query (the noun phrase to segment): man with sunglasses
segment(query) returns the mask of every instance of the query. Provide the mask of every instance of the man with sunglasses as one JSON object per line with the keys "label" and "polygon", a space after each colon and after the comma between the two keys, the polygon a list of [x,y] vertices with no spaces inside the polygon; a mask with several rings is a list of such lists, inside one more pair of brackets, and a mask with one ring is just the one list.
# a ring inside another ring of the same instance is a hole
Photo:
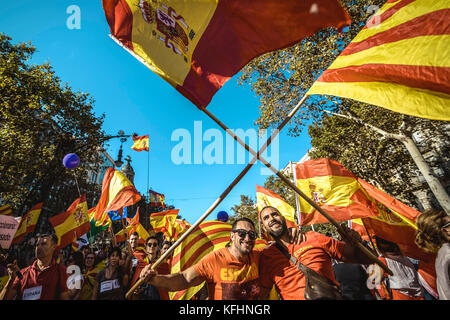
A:
{"label": "man with sunglasses", "polygon": [[[145,258],[138,262],[137,266],[132,278],[131,287],[134,285],[139,278],[141,272],[147,265],[151,266],[159,257],[159,243],[158,238],[154,236],[150,236],[146,241],[146,245],[145,250],[147,254]],[[168,292],[162,288],[158,288],[150,284],[144,284],[138,289],[137,289],[132,299],[137,300],[169,300]],[[167,262],[162,262],[157,268],[158,274],[169,274],[170,270],[169,266]]]}
{"label": "man with sunglasses", "polygon": [[[268,206],[262,209],[259,213],[259,217],[262,228],[267,232],[298,261],[330,280],[338,285],[335,279],[332,264],[332,259],[349,263],[370,264],[371,262],[363,253],[351,245],[312,231],[305,234],[306,239],[300,243],[289,243],[289,234],[285,219],[281,213],[275,208]],[[304,300],[305,284],[305,278],[303,274],[274,243],[264,248],[260,260],[259,270],[261,275],[261,297],[266,300],[270,291],[274,284],[279,294],[283,300]],[[360,236],[355,232],[350,231],[356,242],[360,240]]]}
{"label": "man with sunglasses", "polygon": [[251,300],[258,299],[260,293],[258,264],[261,250],[253,250],[257,235],[255,231],[254,223],[249,218],[240,218],[233,223],[230,238],[230,245],[224,248],[213,251],[200,260],[198,263],[182,272],[174,274],[162,275],[151,269],[149,265],[142,270],[141,277],[145,282],[170,291],[179,291],[190,287],[199,285],[206,280],[210,299],[219,300]]}

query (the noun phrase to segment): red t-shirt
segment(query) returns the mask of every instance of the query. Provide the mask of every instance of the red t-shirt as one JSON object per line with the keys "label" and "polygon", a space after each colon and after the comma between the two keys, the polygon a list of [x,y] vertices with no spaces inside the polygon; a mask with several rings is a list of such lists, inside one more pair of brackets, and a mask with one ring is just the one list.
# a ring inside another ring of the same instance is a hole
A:
{"label": "red t-shirt", "polygon": [[54,263],[42,270],[37,267],[37,259],[32,265],[21,270],[23,277],[21,281],[17,276],[13,283],[13,289],[17,290],[17,300],[54,300],[59,299],[61,293],[68,291],[67,282],[68,277],[66,271],[66,267],[63,265]]}
{"label": "red t-shirt", "polygon": [[[148,260],[148,256],[145,259],[138,261],[131,283],[130,287],[132,287],[138,280],[141,272],[144,268],[145,266],[149,264]],[[166,262],[161,262],[156,269],[159,275],[160,274],[170,274],[170,268],[168,263]],[[161,288],[158,288],[159,296],[160,296],[160,300],[170,300],[169,296],[168,291],[165,290]]]}
{"label": "red t-shirt", "polygon": [[[304,300],[305,280],[303,273],[297,269],[279,249],[273,244],[263,249],[260,261],[259,268],[261,285],[269,290],[275,284],[278,292],[283,300]],[[334,272],[331,259],[341,260],[345,242],[338,241],[324,235],[312,231],[305,233],[308,239],[300,244],[290,244],[287,249],[297,260],[308,267],[338,284],[334,276]]]}
{"label": "red t-shirt", "polygon": [[260,291],[258,266],[261,250],[256,249],[251,252],[248,259],[244,262],[239,261],[229,252],[228,248],[223,248],[212,252],[207,255],[194,266],[194,269],[197,274],[205,278],[208,285],[209,297],[215,300],[254,300],[259,298]]}

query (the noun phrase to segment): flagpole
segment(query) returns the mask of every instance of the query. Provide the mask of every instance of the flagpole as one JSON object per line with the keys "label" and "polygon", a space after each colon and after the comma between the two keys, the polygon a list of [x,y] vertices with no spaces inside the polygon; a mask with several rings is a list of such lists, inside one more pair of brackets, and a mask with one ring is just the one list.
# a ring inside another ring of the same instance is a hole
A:
{"label": "flagpole", "polygon": [[[256,157],[255,155],[247,166],[243,170],[233,181],[206,211],[173,245],[151,266],[153,270],[171,254],[179,244],[191,234],[199,224],[205,220],[211,212],[213,212],[224,199],[231,191],[236,185],[247,173],[251,168],[258,158],[260,153],[263,153],[276,137],[281,130],[292,118],[309,96],[305,95],[282,122],[278,127],[276,131],[270,135],[270,136],[267,140],[259,150]],[[127,300],[135,290],[140,287],[143,283],[142,279],[139,279],[132,288],[128,291],[126,295]]]}
{"label": "flagpole", "polygon": [[[148,201],[150,205],[150,200],[149,183],[149,150],[148,153],[147,170],[147,189]],[[149,209],[147,213],[147,228],[149,227],[150,221],[150,209],[148,208]]]}
{"label": "flagpole", "polygon": [[[338,231],[344,239],[355,246],[371,260],[385,270],[388,274],[393,275],[392,271],[384,264],[367,248],[360,242],[355,242],[349,234],[329,215],[311,199],[307,196],[296,186],[278,170],[274,168],[271,164],[260,155],[263,151],[256,152],[243,141],[232,131],[227,127],[223,123],[204,107],[198,107],[202,111],[230,135],[249,152],[256,158],[258,159],[301,197],[311,205],[331,223],[336,227]],[[302,100],[306,98],[306,94]]]}

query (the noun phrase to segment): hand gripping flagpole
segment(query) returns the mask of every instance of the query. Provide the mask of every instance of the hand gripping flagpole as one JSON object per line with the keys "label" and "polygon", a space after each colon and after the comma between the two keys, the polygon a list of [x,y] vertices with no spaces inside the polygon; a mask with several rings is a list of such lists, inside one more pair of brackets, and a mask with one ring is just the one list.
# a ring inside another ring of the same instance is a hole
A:
{"label": "hand gripping flagpole", "polygon": [[[305,95],[288,115],[284,121],[278,126],[277,130],[273,133],[259,150],[249,163],[244,169],[234,180],[227,188],[215,201],[195,223],[151,266],[153,270],[161,263],[174,251],[176,247],[186,239],[196,228],[199,224],[205,220],[217,207],[225,198],[237,184],[248,172],[259,157],[259,154],[264,152],[271,143],[288,122],[289,122],[305,101],[309,95]],[[139,279],[135,284],[126,294],[126,299],[129,299],[135,290],[139,288],[143,283],[143,279]]]}
{"label": "hand gripping flagpole", "polygon": [[205,108],[199,108],[221,127],[249,152],[258,159],[275,174],[293,190],[312,206],[329,221],[335,226],[340,234],[346,241],[355,246],[373,262],[377,264],[390,275],[393,275],[392,271],[376,257],[377,256],[360,242],[353,239],[342,226],[338,223],[318,205],[306,195],[286,177],[278,170],[276,169],[260,155],[264,150],[256,152],[243,141],[232,131],[228,128]]}

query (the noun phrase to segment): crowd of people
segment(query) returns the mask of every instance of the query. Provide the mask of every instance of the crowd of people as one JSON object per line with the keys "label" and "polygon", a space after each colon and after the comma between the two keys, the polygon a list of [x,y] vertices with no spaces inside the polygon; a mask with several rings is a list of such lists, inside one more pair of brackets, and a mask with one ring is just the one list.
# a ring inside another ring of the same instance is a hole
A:
{"label": "crowd of people", "polygon": [[[436,260],[431,264],[423,264],[403,255],[398,245],[380,237],[375,237],[376,249],[365,243],[366,248],[375,254],[393,273],[389,274],[372,261],[356,244],[364,242],[358,233],[346,228],[346,242],[312,231],[304,233],[297,229],[287,227],[285,217],[274,207],[264,207],[259,214],[259,221],[263,230],[267,231],[274,240],[264,247],[254,248],[257,235],[253,221],[246,218],[237,219],[232,225],[229,242],[226,247],[211,252],[190,268],[177,273],[170,273],[171,255],[156,267],[151,267],[173,243],[161,241],[161,237],[151,236],[143,242],[136,233],[131,234],[125,243],[95,249],[88,245],[61,258],[57,249],[58,239],[55,234],[44,234],[37,237],[35,243],[27,243],[26,246],[33,247],[33,254],[22,254],[22,261],[3,259],[0,266],[0,277],[7,278],[0,293],[0,299],[16,300],[124,300],[127,292],[132,292],[127,298],[133,300],[169,300],[169,292],[184,290],[205,283],[192,299],[237,300],[277,299],[288,300],[431,300],[435,299],[448,300],[450,296],[450,245],[450,217],[443,212],[431,210],[422,213],[417,220],[416,244],[427,252],[436,253]],[[137,281],[142,284],[134,288]]]}

